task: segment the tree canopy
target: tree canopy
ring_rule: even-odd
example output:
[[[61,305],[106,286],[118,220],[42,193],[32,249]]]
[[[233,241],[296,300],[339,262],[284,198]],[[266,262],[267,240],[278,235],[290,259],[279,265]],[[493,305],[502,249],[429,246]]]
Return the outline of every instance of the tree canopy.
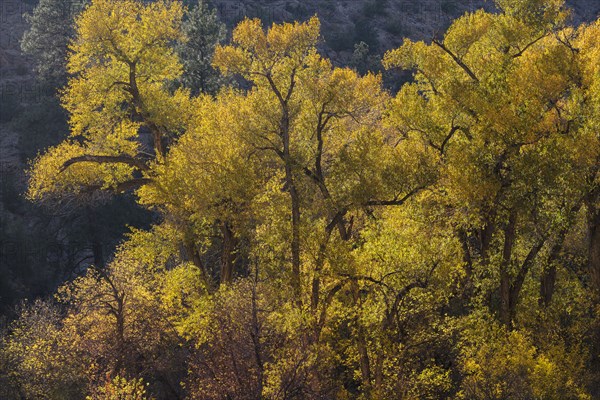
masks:
[[[32,160],[28,197],[35,201],[97,191],[115,194],[133,190],[139,203],[159,215],[150,230],[133,230],[107,266],[90,266],[81,277],[60,287],[55,299],[27,306],[0,342],[0,362],[11,370],[2,376],[8,396],[24,398],[142,398],[239,399],[347,398],[372,399],[592,399],[600,386],[600,226],[598,165],[600,160],[600,21],[575,27],[568,24],[568,11],[561,0],[497,0],[498,13],[474,11],[455,20],[444,35],[427,42],[409,41],[384,55],[383,66],[413,71],[413,78],[393,94],[383,88],[381,75],[338,67],[319,53],[320,19],[263,26],[259,19],[244,19],[233,31],[231,43],[215,45],[212,66],[225,76],[246,82],[203,94],[172,82],[186,82],[185,66],[207,60],[186,58],[176,43],[199,43],[200,27],[184,21],[185,7],[178,1],[94,0],[78,18],[67,66],[71,77],[60,98],[70,117],[71,137]]]

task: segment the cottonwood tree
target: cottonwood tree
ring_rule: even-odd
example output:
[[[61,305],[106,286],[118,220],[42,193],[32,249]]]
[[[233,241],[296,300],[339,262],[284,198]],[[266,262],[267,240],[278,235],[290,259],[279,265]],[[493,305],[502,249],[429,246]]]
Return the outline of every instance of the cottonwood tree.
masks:
[[[401,153],[385,140],[390,139],[377,126],[386,98],[377,75],[360,76],[348,69],[333,68],[329,61],[321,58],[316,52],[319,28],[318,20],[314,18],[303,24],[274,25],[266,34],[258,20],[247,20],[239,25],[234,32],[234,45],[216,48],[215,63],[226,73],[238,73],[255,84],[246,96],[247,129],[242,139],[278,166],[273,175],[284,179],[284,190],[289,196],[291,281],[298,301],[302,302],[301,287],[301,250],[302,210],[304,203],[318,201],[313,208],[307,206],[306,215],[313,215],[329,226],[328,230],[339,229],[341,237],[349,237],[349,221],[344,220],[349,211],[357,208],[401,204],[404,198],[419,190],[421,185],[408,177],[400,177],[401,172],[392,170],[390,166]],[[357,164],[360,152],[364,156],[377,157],[380,165],[368,164],[369,158],[359,168]],[[377,142],[384,144],[380,150],[375,146]],[[382,174],[387,174],[388,182],[383,181]],[[342,182],[342,176],[353,179]]]
[[[497,1],[503,12],[494,15],[481,11],[465,15],[431,44],[408,42],[386,56],[385,64],[416,70],[414,82],[404,85],[395,98],[382,89],[380,76],[335,67],[318,53],[319,23],[315,17],[304,23],[275,24],[266,30],[258,20],[244,20],[233,32],[233,44],[216,48],[214,63],[225,75],[241,75],[251,87],[192,97],[183,89],[171,92],[168,81],[178,78],[182,68],[170,43],[180,39],[182,9],[178,3],[141,4],[131,1],[98,0],[78,19],[79,35],[70,64],[79,75],[67,88],[62,100],[71,114],[73,137],[40,157],[32,167],[32,199],[96,189],[124,190],[135,187],[139,203],[159,212],[163,219],[147,231],[134,231],[105,270],[94,270],[59,291],[69,313],[59,323],[70,347],[97,389],[105,372],[152,382],[150,392],[168,399],[182,394],[173,383],[182,380],[189,398],[294,398],[502,398],[511,396],[585,398],[593,316],[588,284],[593,257],[574,257],[577,248],[589,248],[583,233],[593,225],[597,156],[597,24],[575,30],[565,26],[562,2],[529,0]],[[186,365],[179,350],[190,356]]]
[[[183,47],[188,39],[182,30],[183,6],[177,2],[144,3],[135,1],[120,2],[100,0],[93,2],[76,21],[76,38],[73,42],[68,67],[73,77],[63,92],[61,99],[70,116],[71,133],[69,138],[35,160],[31,170],[29,197],[34,200],[61,198],[74,194],[79,196],[100,191],[107,193],[128,191],[152,182],[155,178],[149,174],[150,164],[163,162],[170,144],[186,130],[187,123],[193,115],[189,89],[181,88],[172,91],[168,83],[180,79],[183,69],[173,45],[176,41]],[[202,57],[210,57],[211,45],[206,38],[191,37],[192,42],[187,48],[187,57],[192,57],[195,63],[188,72],[186,84],[193,84],[200,73]],[[213,16],[209,16],[209,27],[204,26],[205,6],[197,6],[186,24],[190,35],[206,34],[220,26]],[[199,262],[194,244],[186,236],[186,246],[190,258]]]
[[[91,2],[87,0],[41,0],[30,14],[24,15],[30,26],[24,33],[21,42],[21,50],[33,59],[36,73],[39,79],[54,88],[60,88],[68,82],[67,60],[69,56],[69,45],[76,35],[75,19]],[[203,0],[190,2],[184,10],[185,16],[182,29],[187,39],[179,42],[177,46],[184,72],[178,81],[194,93],[202,92],[213,93],[223,84],[217,71],[212,68],[211,61],[215,46],[225,39],[225,26],[219,19],[215,10],[210,8]]]
[[[561,2],[499,2],[502,13],[495,15],[480,11],[466,15],[454,22],[443,39],[434,39],[431,44],[407,41],[402,47],[386,54],[385,65],[414,69],[416,82],[404,86],[398,95],[395,116],[398,128],[410,135],[418,135],[439,153],[442,174],[438,186],[440,206],[450,208],[457,235],[463,243],[464,259],[469,273],[491,277],[495,284],[490,288],[491,304],[505,325],[511,325],[515,319],[523,285],[536,265],[545,265],[541,278],[542,303],[551,302],[557,260],[567,234],[576,222],[586,196],[592,190],[597,161],[597,140],[586,128],[579,115],[586,102],[586,88],[580,84],[582,73],[575,48],[571,45],[573,30],[563,26],[565,13]]]
[[[68,308],[68,315],[63,319],[62,334],[72,340],[70,351],[74,354],[73,358],[92,385],[98,385],[107,376],[115,377],[119,375],[140,377],[151,383],[152,392],[166,398],[181,398],[181,389],[178,383],[182,380],[185,355],[178,335],[168,316],[173,314],[161,304],[161,290],[164,280],[164,270],[168,260],[178,265],[185,263],[173,251],[165,251],[165,245],[169,243],[168,249],[176,249],[176,244],[170,242],[164,230],[155,230],[148,232],[135,232],[129,241],[118,249],[113,260],[104,268],[91,268],[82,276],[62,286],[58,291],[57,298]]]
[[[581,353],[581,345],[593,342],[592,334],[572,319],[568,328],[557,328],[557,320],[567,316],[570,302],[580,303],[579,308],[593,312],[595,306],[586,285],[591,275],[584,268],[586,257],[579,256],[589,208],[588,201],[597,191],[598,130],[588,129],[595,119],[584,117],[595,99],[594,78],[590,79],[588,57],[597,50],[578,48],[578,31],[564,25],[565,12],[563,2],[499,1],[500,14],[490,14],[480,11],[466,15],[454,22],[443,39],[437,38],[430,44],[406,40],[403,46],[387,54],[383,64],[415,70],[415,82],[403,86],[395,100],[390,116],[393,125],[408,136],[416,136],[438,153],[440,174],[428,201],[421,204],[437,225],[461,243],[465,268],[463,301],[456,314],[469,313],[465,323],[477,325],[477,329],[461,328],[460,368],[467,378],[462,383],[467,397],[488,398],[495,383],[508,382],[501,390],[504,396],[525,392],[555,393],[555,382],[574,381],[570,389],[559,383],[562,397],[578,397],[587,380],[579,361],[587,357]],[[514,344],[530,350],[504,368],[498,368],[504,356],[493,357],[508,351]],[[528,381],[520,381],[515,371],[529,365]],[[548,381],[541,371],[553,371],[556,381]],[[564,369],[559,367],[564,362],[573,367]]]
[[[243,21],[234,32],[234,45],[216,49],[215,62],[224,72],[237,72],[254,84],[248,92],[224,91],[215,98],[205,97],[196,100],[194,122],[171,148],[164,163],[151,166],[156,182],[139,190],[140,202],[161,209],[174,220],[195,222],[190,234],[194,243],[205,243],[212,235],[221,236],[223,243],[218,273],[211,272],[210,259],[200,263],[202,274],[210,285],[211,276],[217,276],[221,284],[230,284],[234,276],[242,274],[243,270],[234,271],[234,259],[255,260],[269,286],[282,285],[293,289],[272,299],[273,304],[294,304],[290,317],[299,330],[286,339],[277,358],[282,361],[263,373],[279,384],[270,385],[272,390],[290,385],[289,390],[305,390],[319,363],[302,360],[310,349],[296,346],[299,340],[318,346],[336,296],[368,278],[355,268],[351,251],[368,216],[385,207],[400,206],[424,188],[435,176],[432,154],[417,141],[404,140],[381,123],[388,97],[381,87],[380,77],[373,75],[362,77],[350,69],[336,68],[316,53],[318,21],[313,19],[306,23],[275,25],[266,32],[257,20]],[[421,276],[408,276],[398,291],[405,285],[426,287],[427,271]],[[302,310],[308,310],[309,320],[303,322]],[[279,321],[277,330],[287,323]]]
[[[146,6],[136,1],[118,2],[101,0],[93,3],[77,20],[77,38],[72,45],[73,52],[68,63],[69,72],[75,75],[63,92],[62,104],[69,113],[71,133],[68,139],[47,151],[32,163],[29,197],[34,200],[63,193],[112,188],[121,190],[147,182],[149,178],[142,177],[141,173],[148,169],[148,162],[164,157],[166,142],[182,128],[182,121],[173,115],[176,104],[188,99],[185,91],[181,90],[170,96],[164,82],[177,76],[182,70],[170,45],[171,41],[181,37],[179,28],[183,10],[179,3],[156,3]]]

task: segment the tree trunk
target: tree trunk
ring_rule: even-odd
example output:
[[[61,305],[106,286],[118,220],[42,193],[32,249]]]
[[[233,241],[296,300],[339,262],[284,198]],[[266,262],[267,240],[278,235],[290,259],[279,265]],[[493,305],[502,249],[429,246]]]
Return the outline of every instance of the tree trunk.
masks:
[[[364,332],[357,315],[355,319],[356,328],[355,331],[357,348],[359,355],[359,360],[361,376],[362,393],[367,395],[370,393],[371,383],[371,377],[370,362]],[[355,307],[359,310],[359,291],[357,282],[354,280],[351,284],[351,289]]]
[[[592,207],[594,206],[592,205],[587,206],[592,209],[589,212],[588,229],[589,233],[588,254],[588,266],[590,273],[592,290],[593,289],[596,296],[600,297],[600,210]]]
[[[90,207],[86,207],[86,213],[88,220],[88,226],[90,235],[91,247],[93,257],[94,261],[94,265],[98,268],[104,267],[104,262],[103,247],[101,241],[99,240],[96,219],[94,210]]]
[[[556,236],[556,239],[550,251],[545,268],[540,279],[540,294],[538,304],[542,307],[548,307],[550,304],[554,293],[556,280],[557,270],[556,263],[559,258],[567,234],[572,224],[576,219],[575,217],[583,204],[583,199],[578,202],[570,209],[571,219],[571,223],[560,230]]]
[[[509,308],[509,321],[511,324],[516,315],[516,312],[520,296],[520,293],[527,275],[533,264],[537,255],[544,245],[546,241],[546,238],[542,238],[532,247],[523,263],[522,264],[514,280],[510,285]]]
[[[295,88],[295,79],[296,69],[291,72],[290,84],[284,96],[280,90],[274,82],[270,73],[265,75],[274,93],[278,98],[281,108],[281,117],[279,123],[279,134],[282,144],[283,149],[276,152],[284,163],[285,177],[285,186],[290,195],[291,204],[292,230],[291,246],[292,268],[292,272],[291,283],[295,298],[294,302],[299,308],[302,304],[301,291],[300,262],[300,198],[295,183],[293,169],[293,160],[291,155],[290,130],[290,116],[289,101]]]
[[[514,243],[516,227],[516,212],[511,212],[508,223],[504,230],[504,245],[502,255],[502,260],[500,270],[500,321],[507,326],[510,326],[511,322],[511,282],[509,270],[512,255],[512,251]]]
[[[561,235],[559,236],[559,240],[553,245],[548,258],[547,265],[540,278],[540,290],[539,305],[547,308],[550,304],[554,293],[557,272],[556,261],[558,259],[566,233],[566,231]]]
[[[541,277],[540,286],[540,297],[539,302],[541,306],[546,307],[550,305],[554,292],[557,272],[555,264],[550,264],[546,269]]]
[[[371,381],[370,362],[366,342],[363,331],[362,332],[362,327],[357,327],[357,345],[359,354],[361,375],[362,393],[365,394],[370,394]]]
[[[119,373],[123,367],[125,362],[125,354],[126,350],[125,343],[125,293],[119,290],[106,272],[101,269],[97,269],[101,276],[108,284],[110,286],[111,294],[116,305],[109,304],[109,313],[115,317],[115,353],[114,355],[115,363],[112,371],[114,375]]]
[[[262,353],[262,345],[260,339],[260,327],[258,315],[257,293],[256,289],[258,281],[258,267],[256,267],[252,288],[252,317],[251,338],[253,343],[255,360],[258,371],[256,392],[257,396],[262,396],[264,375],[264,365]]]
[[[233,232],[229,223],[223,222],[221,226],[221,230],[223,235],[222,251],[221,255],[221,259],[220,284],[231,283],[233,276],[233,272],[235,257],[235,238]]]
[[[302,304],[301,289],[300,266],[300,211],[299,198],[292,178],[290,178],[291,185],[290,190],[292,213],[292,239],[291,243],[292,261],[292,285],[296,298],[296,302],[300,305]]]
[[[125,339],[124,328],[125,324],[124,305],[124,294],[116,294],[117,308],[115,318],[116,316],[116,341],[117,339],[116,350],[117,354],[115,355],[116,359],[115,368],[114,374],[118,374],[123,367],[125,355]]]
[[[319,247],[319,251],[316,262],[312,284],[311,301],[311,311],[316,312],[319,304],[320,286],[320,274],[325,262],[326,252],[327,246],[330,240],[332,232],[336,225],[339,225],[338,221],[343,221],[343,212],[338,212],[332,219],[325,229],[325,236]],[[342,236],[342,240],[347,240],[346,236]]]
[[[291,247],[292,265],[292,277],[291,281],[297,305],[301,305],[301,290],[300,267],[300,206],[299,197],[296,189],[291,166],[290,161],[286,161],[285,171],[286,175],[286,183],[290,195],[291,205],[292,227]]]
[[[472,297],[474,292],[473,273],[473,260],[469,243],[469,235],[465,230],[461,229],[457,233],[463,252],[463,261],[465,265],[465,276],[462,282],[462,292],[460,295],[460,302],[458,306],[461,313],[467,312]]]
[[[191,262],[200,270],[206,285],[206,288],[210,290],[212,287],[212,282],[207,270],[202,262],[193,242],[191,239],[185,239],[183,246],[185,251],[186,259]]]
[[[295,303],[300,307],[302,303],[301,294],[300,261],[300,202],[293,174],[293,170],[292,159],[290,150],[289,119],[289,111],[286,104],[283,104],[282,116],[280,124],[280,131],[283,147],[283,157],[285,173],[285,181],[287,189],[290,195],[291,205],[291,215],[292,219],[291,224],[292,231],[291,244],[292,268],[292,273],[291,282],[295,298]]]
[[[489,218],[483,229],[481,230],[480,239],[480,253],[481,261],[483,265],[487,265],[489,260],[488,261],[489,250],[490,244],[496,227],[493,221],[494,216],[492,214]]]

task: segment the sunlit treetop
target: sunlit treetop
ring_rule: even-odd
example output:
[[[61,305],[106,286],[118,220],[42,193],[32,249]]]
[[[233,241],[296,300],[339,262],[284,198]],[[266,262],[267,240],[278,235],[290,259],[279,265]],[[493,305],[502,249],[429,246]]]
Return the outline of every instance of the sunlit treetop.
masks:
[[[499,9],[507,15],[525,23],[531,27],[541,30],[547,30],[562,26],[571,12],[565,6],[565,0],[494,0]]]
[[[76,36],[70,46],[68,70],[74,76],[62,93],[61,98],[64,107],[69,112],[70,138],[43,154],[33,164],[29,197],[38,199],[44,196],[99,189],[115,188],[119,191],[138,186],[148,181],[140,178],[140,173],[148,169],[148,163],[164,156],[168,143],[184,131],[190,113],[189,93],[181,88],[171,94],[167,84],[181,75],[182,69],[173,48],[174,42],[186,40],[181,31],[181,22],[184,10],[180,2],[163,1],[148,3],[132,0],[95,0],[76,20]]]
[[[67,68],[76,78],[71,80],[63,95],[63,104],[71,114],[72,137],[95,129],[97,118],[117,120],[127,119],[133,111],[139,122],[173,127],[177,123],[176,112],[167,112],[179,99],[177,95],[172,100],[164,84],[180,76],[182,69],[172,45],[175,40],[184,40],[180,29],[183,10],[180,2],[159,2],[146,4],[132,0],[119,1],[109,0],[99,0],[93,2],[76,21],[77,35],[71,46],[71,54]],[[123,108],[123,102],[129,106]]]
[[[261,77],[274,80],[278,86],[284,84],[278,80],[283,79],[293,70],[301,66],[309,55],[316,53],[316,45],[319,39],[320,22],[317,17],[312,17],[307,23],[286,23],[279,25],[275,24],[265,33],[261,21],[257,19],[247,19],[243,21],[233,30],[232,46],[217,46],[213,63],[225,73],[241,74],[244,78],[251,80]]]
[[[442,155],[452,178],[445,181],[464,194],[459,197],[478,212],[497,201],[519,204],[526,197],[540,189],[538,185],[568,190],[561,183],[573,178],[578,172],[566,168],[578,158],[588,159],[578,164],[590,166],[589,149],[597,146],[578,137],[578,115],[582,108],[579,85],[583,64],[578,62],[579,52],[573,45],[574,30],[563,25],[567,12],[562,1],[510,0],[496,2],[503,12],[494,15],[481,10],[464,15],[455,21],[442,39],[434,39],[431,44],[406,40],[401,47],[386,54],[384,64],[388,67],[398,67],[415,71],[415,82],[404,86],[394,103],[392,119],[403,132],[420,135]],[[502,193],[510,188],[516,194],[512,197]],[[549,158],[557,162],[556,167],[548,167]]]

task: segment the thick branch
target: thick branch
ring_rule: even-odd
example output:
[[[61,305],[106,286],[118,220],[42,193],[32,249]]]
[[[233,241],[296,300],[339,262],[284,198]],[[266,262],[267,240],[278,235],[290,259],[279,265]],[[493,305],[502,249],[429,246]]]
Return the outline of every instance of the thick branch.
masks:
[[[96,155],[84,155],[69,159],[61,166],[60,172],[64,171],[70,166],[77,163],[84,162],[90,162],[102,164],[105,163],[121,163],[129,165],[143,171],[147,171],[150,168],[142,161],[127,155],[110,156]]]
[[[502,259],[500,267],[500,319],[506,326],[510,326],[511,322],[511,310],[510,306],[511,288],[509,270],[510,263],[512,256],[516,230],[517,216],[516,211],[511,211],[508,222],[504,230],[504,242],[502,254]]]
[[[452,127],[448,134],[443,141],[440,147],[440,153],[443,154],[444,154],[445,147],[448,143],[455,133],[456,131],[460,129],[460,127],[456,126],[452,126]]]
[[[425,186],[420,186],[407,193],[404,197],[400,198],[396,198],[391,200],[373,200],[366,202],[365,206],[398,206],[403,204],[411,197],[419,192],[425,188]]]
[[[435,44],[439,47],[449,55],[450,55],[453,60],[476,82],[479,82],[479,79],[477,77],[469,67],[458,57],[452,52],[441,42],[435,39],[433,41],[434,45]]]
[[[544,245],[546,241],[546,238],[542,238],[539,242],[534,245],[531,249],[523,263],[515,279],[510,288],[510,302],[511,314],[513,314],[516,308],[517,303],[520,293],[523,284],[527,274],[533,264],[533,262],[537,255]]]
[[[536,43],[548,35],[545,34],[537,38],[530,42],[521,49],[515,54],[511,57],[516,58],[517,58],[521,56],[526,50]]]

